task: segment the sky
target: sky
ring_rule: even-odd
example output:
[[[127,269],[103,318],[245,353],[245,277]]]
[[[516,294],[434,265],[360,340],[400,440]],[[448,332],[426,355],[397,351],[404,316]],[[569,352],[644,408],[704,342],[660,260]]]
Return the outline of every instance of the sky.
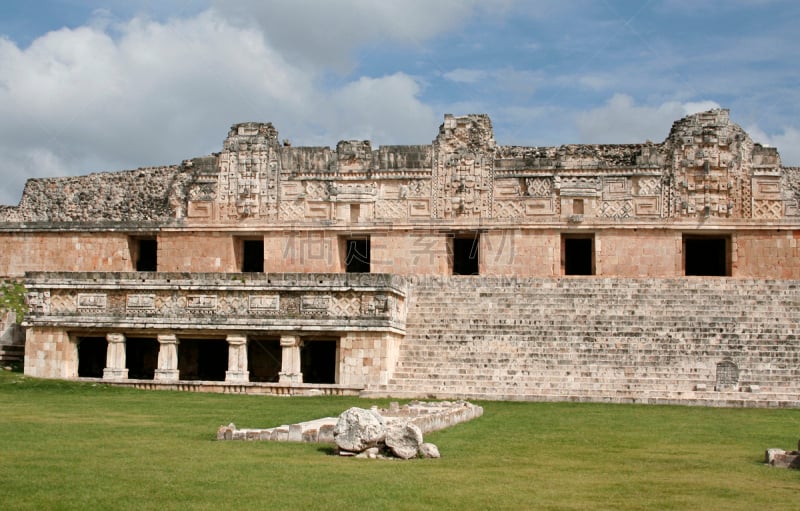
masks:
[[[231,124],[248,121],[271,122],[291,144],[335,146],[340,139],[370,139],[373,145],[430,144],[445,114],[489,113],[499,145],[546,146],[573,143],[632,143],[665,140],[672,122],[688,114],[717,107],[730,108],[732,118],[758,142],[777,147],[785,165],[800,165],[800,49],[795,32],[800,19],[800,2],[793,0],[239,0],[1,0],[0,5],[0,204],[17,205],[27,178],[75,175],[169,164],[219,151]]]

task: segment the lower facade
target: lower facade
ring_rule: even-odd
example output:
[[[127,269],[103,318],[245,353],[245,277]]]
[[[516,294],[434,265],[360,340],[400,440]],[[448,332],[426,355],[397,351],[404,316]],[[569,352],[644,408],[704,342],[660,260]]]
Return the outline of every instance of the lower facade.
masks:
[[[93,379],[145,388],[154,388],[276,394],[353,394],[369,387],[388,383],[391,368],[395,365],[401,337],[393,333],[347,332],[262,333],[242,334],[203,330],[174,333],[151,331],[123,331],[105,332],[101,330],[68,331],[57,327],[29,327],[27,334],[25,364],[25,373],[36,377],[70,379]]]
[[[94,380],[139,388],[292,395],[338,394],[424,398],[665,403],[717,406],[800,407],[800,281],[700,277],[627,279],[586,276],[543,278],[461,276],[412,278],[383,274],[262,274],[243,279],[235,274],[92,274],[29,274],[25,374],[38,377]]]

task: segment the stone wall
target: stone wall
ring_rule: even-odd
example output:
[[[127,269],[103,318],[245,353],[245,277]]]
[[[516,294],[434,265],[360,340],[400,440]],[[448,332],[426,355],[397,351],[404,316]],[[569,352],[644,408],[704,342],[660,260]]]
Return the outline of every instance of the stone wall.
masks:
[[[736,247],[736,259],[734,275],[745,277],[753,277],[757,278],[767,275],[781,279],[800,279],[800,267],[797,263],[800,259],[800,230],[778,232],[770,231],[755,231],[737,232],[735,237]]]
[[[265,255],[265,271],[278,272],[282,271],[295,272],[324,272],[339,273],[344,272],[344,241],[334,232],[313,230],[315,231],[276,232],[263,234]],[[374,272],[382,272],[377,267]]]
[[[688,230],[666,226],[662,228],[540,229],[507,227],[461,231],[467,236],[479,236],[480,274],[531,277],[556,277],[564,274],[562,236],[582,235],[594,238],[595,275],[627,277],[676,277],[684,274],[682,238],[686,235],[730,238],[730,275],[735,277],[800,279],[800,255],[796,238],[800,229],[717,228]],[[157,235],[159,272],[231,273],[242,271],[242,240],[264,240],[264,272],[345,273],[346,239],[370,239],[370,272],[406,275],[447,275],[452,273],[452,240],[460,231],[388,229],[378,231],[330,230],[283,232],[238,231],[234,232],[163,230]],[[21,277],[27,272],[46,271],[133,271],[136,235],[112,232],[19,232],[0,234],[0,278]]]
[[[718,278],[648,279],[569,278],[547,279],[455,277],[447,278],[420,278],[415,288],[397,368],[388,385],[371,389],[370,395],[475,399],[554,400],[697,404],[737,406],[800,406],[800,313],[796,305],[800,299],[800,282]]]
[[[125,234],[110,232],[36,232],[4,233],[0,232],[0,277],[21,277],[28,271],[129,271],[133,270],[129,241],[129,237]]]
[[[597,267],[597,274],[611,276],[644,277],[650,276],[659,277],[675,277],[683,275],[682,256],[682,240],[680,232],[664,230],[638,230],[634,231],[610,230],[605,230],[596,235]]]
[[[164,222],[183,217],[185,187],[194,177],[181,166],[166,166],[154,168],[142,168],[130,171],[90,174],[86,176],[34,179],[28,180],[18,207],[0,210],[0,221],[33,223],[60,224],[86,223],[91,224]]]
[[[38,377],[67,379],[76,377],[78,373],[78,353],[76,343],[70,339],[70,336],[66,330],[55,327],[29,327],[27,331],[24,362],[24,370],[25,374]]]
[[[158,270],[164,272],[196,272],[200,273],[229,272],[239,271],[236,256],[234,238],[230,233],[210,232],[178,232],[161,233],[158,238]],[[90,267],[83,270],[89,271]]]

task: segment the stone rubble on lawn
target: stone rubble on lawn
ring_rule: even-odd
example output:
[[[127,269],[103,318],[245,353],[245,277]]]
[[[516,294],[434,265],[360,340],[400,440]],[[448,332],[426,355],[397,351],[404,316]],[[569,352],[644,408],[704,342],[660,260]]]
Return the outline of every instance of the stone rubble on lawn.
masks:
[[[239,429],[232,423],[220,427],[217,432],[217,440],[256,440],[324,443],[335,443],[339,455],[374,459],[379,458],[395,458],[408,459],[416,457],[440,458],[439,449],[433,444],[423,442],[423,434],[439,430],[480,417],[483,413],[483,408],[464,401],[421,402],[413,401],[401,407],[397,402],[391,402],[388,409],[380,409],[374,406],[370,409],[354,407],[347,410],[338,417],[329,417],[295,424],[263,429]]]
[[[765,464],[775,467],[782,468],[787,468],[800,469],[800,441],[798,441],[798,450],[791,451],[787,451],[777,448],[770,448],[765,451]]]

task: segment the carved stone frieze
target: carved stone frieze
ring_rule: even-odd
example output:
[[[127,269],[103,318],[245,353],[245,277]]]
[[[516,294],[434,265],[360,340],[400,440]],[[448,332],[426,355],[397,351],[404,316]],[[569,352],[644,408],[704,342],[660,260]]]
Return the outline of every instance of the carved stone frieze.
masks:
[[[647,223],[667,218],[775,219],[800,216],[800,169],[782,166],[777,150],[755,143],[742,128],[731,121],[727,110],[717,109],[688,116],[675,122],[663,143],[591,145],[572,144],[550,147],[497,146],[490,118],[485,115],[446,116],[432,145],[372,147],[370,140],[344,140],[331,147],[293,147],[286,141],[279,143],[277,129],[270,123],[243,123],[232,126],[219,154],[185,160],[181,165],[78,177],[35,180],[29,183],[18,207],[0,206],[0,221],[30,228],[26,222],[87,222],[92,223],[141,221],[237,224],[279,227],[285,222],[329,225],[356,222],[362,227],[374,221],[405,220],[420,224],[449,220],[457,222],[496,218],[540,221],[548,214],[561,223],[569,216],[561,213],[563,198],[591,199],[593,215],[608,218],[640,218]],[[349,214],[345,205],[363,205],[358,213]]]
[[[77,306],[78,310],[102,310],[106,308],[107,304],[107,295],[104,293],[79,293],[77,296]]]
[[[40,274],[38,278],[25,283],[30,290],[27,296],[30,312],[27,319],[38,325],[89,326],[111,322],[146,326],[163,323],[191,328],[199,325],[215,325],[219,328],[277,329],[284,328],[286,319],[290,317],[295,325],[312,325],[319,321],[337,328],[401,328],[405,320],[404,302],[408,285],[403,278],[378,274],[348,275],[286,274],[251,277],[246,283],[228,278],[216,279],[203,274],[165,274],[162,278],[148,281],[119,279],[118,274],[93,274],[85,280],[77,276],[70,276],[71,287],[62,283],[50,288],[49,282],[63,278],[61,274]],[[108,289],[107,282],[114,282],[115,289]]]

